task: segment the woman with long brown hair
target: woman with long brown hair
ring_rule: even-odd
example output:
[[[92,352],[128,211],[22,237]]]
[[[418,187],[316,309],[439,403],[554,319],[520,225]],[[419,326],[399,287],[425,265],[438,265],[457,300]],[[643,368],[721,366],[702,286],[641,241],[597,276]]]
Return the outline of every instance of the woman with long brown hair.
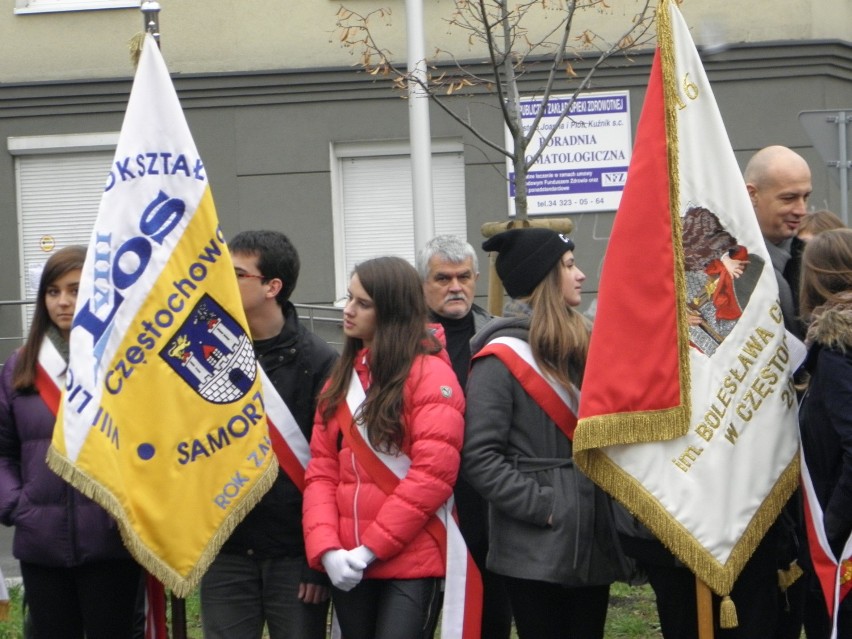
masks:
[[[852,536],[852,230],[843,228],[819,233],[809,240],[803,253],[800,304],[802,316],[807,326],[806,342],[809,348],[805,368],[809,374],[807,389],[801,401],[799,416],[803,455],[808,469],[814,496],[819,504],[811,504],[811,510],[818,509],[823,512],[823,533],[831,554],[842,560],[844,548]],[[809,639],[833,636],[825,600],[815,573],[810,572],[804,623]],[[852,637],[852,599],[847,595],[839,606],[837,637]],[[806,535],[811,550],[816,539]],[[805,553],[804,562],[809,566],[811,558]]]
[[[140,569],[123,546],[116,523],[106,511],[65,482],[48,468],[45,459],[52,437],[58,402],[67,367],[69,340],[80,277],[85,258],[85,247],[71,246],[58,250],[49,258],[42,273],[30,330],[25,345],[9,358],[0,375],[0,522],[15,527],[13,553],[19,561],[35,639],[130,639],[133,635],[137,594],[141,581]]]
[[[610,583],[621,575],[607,496],[573,466],[572,439],[589,341],[588,323],[576,309],[580,303],[584,275],[575,262],[573,241],[546,228],[513,229],[494,236],[482,244],[485,250],[498,252],[496,268],[518,314],[493,320],[472,339],[474,359],[467,386],[466,428],[462,459],[464,476],[489,504],[489,552],[486,567],[504,577],[520,639],[603,638]]]
[[[444,350],[427,328],[427,311],[417,270],[400,257],[381,257],[356,265],[349,283],[348,300],[343,313],[344,349],[320,398],[311,443],[312,458],[307,468],[303,518],[307,555],[312,566],[325,569],[332,581],[332,597],[343,635],[348,639],[427,639],[433,635],[442,601],[442,580],[446,573],[442,547],[426,526],[451,495],[458,471],[463,429],[464,397]],[[387,472],[394,472],[388,483]]]

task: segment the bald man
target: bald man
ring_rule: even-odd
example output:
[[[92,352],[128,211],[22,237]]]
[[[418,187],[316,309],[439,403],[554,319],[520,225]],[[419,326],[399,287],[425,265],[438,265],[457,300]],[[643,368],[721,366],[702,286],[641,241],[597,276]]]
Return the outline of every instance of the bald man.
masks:
[[[799,312],[799,294],[801,259],[805,243],[795,236],[807,212],[807,204],[812,191],[811,171],[805,159],[788,147],[773,145],[764,148],[755,153],[747,164],[744,175],[747,190],[774,269],[785,328],[800,339],[804,339],[806,329]],[[808,570],[810,565],[806,551],[802,556],[800,550],[806,544],[801,507],[801,498],[797,491],[786,505],[779,517],[767,533],[763,541],[747,567],[752,570],[762,553],[768,559],[767,547],[774,548],[774,566],[765,567],[784,571],[797,558]],[[774,636],[781,639],[797,639],[800,635],[805,609],[813,604],[805,601],[811,575],[809,569],[807,574],[781,594],[777,610],[777,624]],[[753,581],[750,587],[758,588],[758,581]]]
[[[804,243],[795,236],[807,210],[807,203],[812,191],[811,172],[807,162],[798,154],[785,146],[769,146],[755,153],[747,165],[744,175],[747,190],[775,270],[785,327],[800,339],[804,338],[804,326],[799,318],[798,295],[800,262]]]

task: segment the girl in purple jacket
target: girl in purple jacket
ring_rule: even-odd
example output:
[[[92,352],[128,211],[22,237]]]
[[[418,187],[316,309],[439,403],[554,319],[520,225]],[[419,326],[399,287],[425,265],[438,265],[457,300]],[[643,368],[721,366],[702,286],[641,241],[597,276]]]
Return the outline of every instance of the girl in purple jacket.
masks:
[[[115,520],[103,509],[68,484],[48,468],[45,459],[52,437],[57,406],[68,357],[68,342],[86,248],[73,245],[59,250],[48,259],[41,277],[31,326],[26,344],[8,359],[0,374],[0,522],[15,527],[13,554],[19,561],[35,639],[108,639],[128,639],[132,638],[137,594],[141,581],[140,569],[123,546]]]

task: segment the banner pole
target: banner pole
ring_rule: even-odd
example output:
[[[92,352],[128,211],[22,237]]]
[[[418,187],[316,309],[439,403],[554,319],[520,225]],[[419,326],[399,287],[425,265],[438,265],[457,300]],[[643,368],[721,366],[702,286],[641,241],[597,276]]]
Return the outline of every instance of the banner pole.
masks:
[[[140,4],[140,9],[143,14],[143,23],[144,31],[151,34],[160,47],[159,18],[160,4],[154,0],[145,0]]]
[[[708,586],[696,576],[695,580],[696,586],[696,602],[698,629],[698,635],[699,639],[713,639],[714,635],[712,604],[712,595]]]
[[[175,596],[174,593],[170,593],[171,612],[172,622],[172,630],[171,639],[187,639],[186,600]]]
[[[171,592],[169,593],[171,612],[171,639],[187,639],[186,603],[184,599],[176,596]],[[144,26],[145,32],[150,33],[159,47],[161,46],[160,39],[159,20],[160,4],[155,0],[143,0],[139,8],[143,14]]]

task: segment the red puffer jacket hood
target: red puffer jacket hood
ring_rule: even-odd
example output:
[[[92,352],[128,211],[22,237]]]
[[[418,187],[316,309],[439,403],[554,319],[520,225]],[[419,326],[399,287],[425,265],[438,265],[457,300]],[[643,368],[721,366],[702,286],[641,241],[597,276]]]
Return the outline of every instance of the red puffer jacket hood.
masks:
[[[324,424],[318,412],[311,442],[312,458],[307,468],[303,515],[307,557],[312,567],[321,569],[321,557],[325,552],[339,548],[350,549],[362,544],[371,549],[378,558],[366,571],[366,577],[403,579],[443,576],[445,571],[442,549],[423,527],[450,496],[458,474],[464,424],[464,396],[445,355],[421,355],[415,359],[405,385],[403,399],[403,420],[406,430],[403,452],[412,460],[409,470],[390,496],[385,494],[371,478],[340,434],[341,425],[336,416]],[[355,369],[366,389],[369,383],[368,354],[362,351],[356,359]]]

